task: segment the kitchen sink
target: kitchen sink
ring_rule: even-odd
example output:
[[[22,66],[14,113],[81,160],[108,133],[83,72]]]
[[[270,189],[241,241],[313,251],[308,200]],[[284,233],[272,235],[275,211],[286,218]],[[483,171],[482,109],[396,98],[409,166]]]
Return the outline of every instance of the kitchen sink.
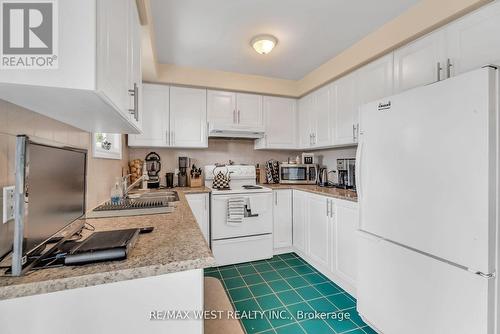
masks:
[[[179,201],[179,197],[177,192],[175,191],[157,191],[155,192],[149,192],[141,194],[137,199],[139,200],[150,199],[165,199],[169,202],[175,202]]]
[[[171,213],[175,208],[175,202],[179,202],[179,197],[177,191],[158,191],[154,192],[141,193],[138,197],[136,193],[132,198],[123,199],[119,204],[114,204],[109,201],[99,206],[89,213],[87,213],[86,218],[120,217],[125,216],[147,215],[154,214]]]

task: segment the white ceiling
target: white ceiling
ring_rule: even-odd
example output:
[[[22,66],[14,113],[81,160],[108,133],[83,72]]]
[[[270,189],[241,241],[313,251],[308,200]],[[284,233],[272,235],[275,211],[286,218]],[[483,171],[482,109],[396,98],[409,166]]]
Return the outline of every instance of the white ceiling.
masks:
[[[259,75],[285,79],[297,80],[349,47],[368,34],[400,14],[418,2],[418,0],[151,0],[158,60],[162,63]],[[274,51],[267,55],[259,55],[250,46],[250,40],[257,34],[272,34],[280,40]]]

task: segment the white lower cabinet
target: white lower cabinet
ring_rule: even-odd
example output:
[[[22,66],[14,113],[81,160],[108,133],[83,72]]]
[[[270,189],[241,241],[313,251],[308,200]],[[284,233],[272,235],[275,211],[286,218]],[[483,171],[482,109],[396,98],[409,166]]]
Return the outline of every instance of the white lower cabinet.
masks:
[[[307,247],[307,193],[305,192],[293,190],[293,247],[300,255],[305,256],[308,254]]]
[[[357,203],[293,189],[293,248],[301,257],[352,295],[356,295],[357,255],[358,204]]]
[[[330,258],[330,231],[331,221],[329,213],[329,198],[327,197],[313,194],[308,194],[307,203],[308,238],[309,252],[309,257],[319,265],[325,268],[329,268]]]
[[[190,207],[200,228],[208,244],[210,239],[209,219],[210,215],[209,208],[209,193],[202,193],[200,194],[187,194],[186,197]]]
[[[357,247],[357,233],[359,217],[358,203],[339,200],[333,200],[332,217],[331,244],[331,269],[333,273],[353,286],[356,286],[358,250]]]
[[[273,190],[273,237],[274,253],[289,252],[292,245],[292,189],[284,189],[282,190]]]

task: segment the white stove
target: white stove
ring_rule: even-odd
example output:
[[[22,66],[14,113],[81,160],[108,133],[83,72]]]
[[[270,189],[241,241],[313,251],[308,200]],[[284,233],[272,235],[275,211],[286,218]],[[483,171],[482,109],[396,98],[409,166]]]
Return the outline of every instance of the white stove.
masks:
[[[250,165],[234,165],[222,166],[208,165],[204,167],[205,182],[205,186],[211,189],[213,195],[217,195],[221,194],[226,195],[230,194],[251,193],[272,192],[272,189],[256,185],[256,170],[254,166]],[[230,182],[230,189],[224,190],[214,189],[212,186],[214,175],[214,169],[216,174],[220,171],[225,174],[229,173],[231,181]]]
[[[271,258],[273,254],[273,241],[272,232],[273,228],[272,217],[272,189],[256,185],[256,171],[254,166],[248,165],[240,165],[218,166],[210,165],[205,167],[205,185],[212,190],[211,203],[211,241],[212,251],[218,265],[225,265]],[[220,171],[225,174],[230,173],[230,189],[226,190],[213,189],[212,185],[214,176]],[[230,215],[229,203],[239,202],[240,209],[244,212],[244,216],[235,222]]]

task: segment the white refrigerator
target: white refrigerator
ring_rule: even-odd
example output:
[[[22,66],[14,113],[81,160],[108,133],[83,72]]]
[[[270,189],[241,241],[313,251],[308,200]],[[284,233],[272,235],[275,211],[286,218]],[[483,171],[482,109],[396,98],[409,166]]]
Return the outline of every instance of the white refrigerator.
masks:
[[[359,265],[357,289],[358,310],[362,317],[378,331],[385,334],[488,334],[498,333],[497,285],[496,272],[498,265],[498,245],[499,123],[499,71],[493,67],[486,67],[465,74],[364,105],[360,112],[360,140],[357,152],[357,187],[360,205],[359,248]]]

